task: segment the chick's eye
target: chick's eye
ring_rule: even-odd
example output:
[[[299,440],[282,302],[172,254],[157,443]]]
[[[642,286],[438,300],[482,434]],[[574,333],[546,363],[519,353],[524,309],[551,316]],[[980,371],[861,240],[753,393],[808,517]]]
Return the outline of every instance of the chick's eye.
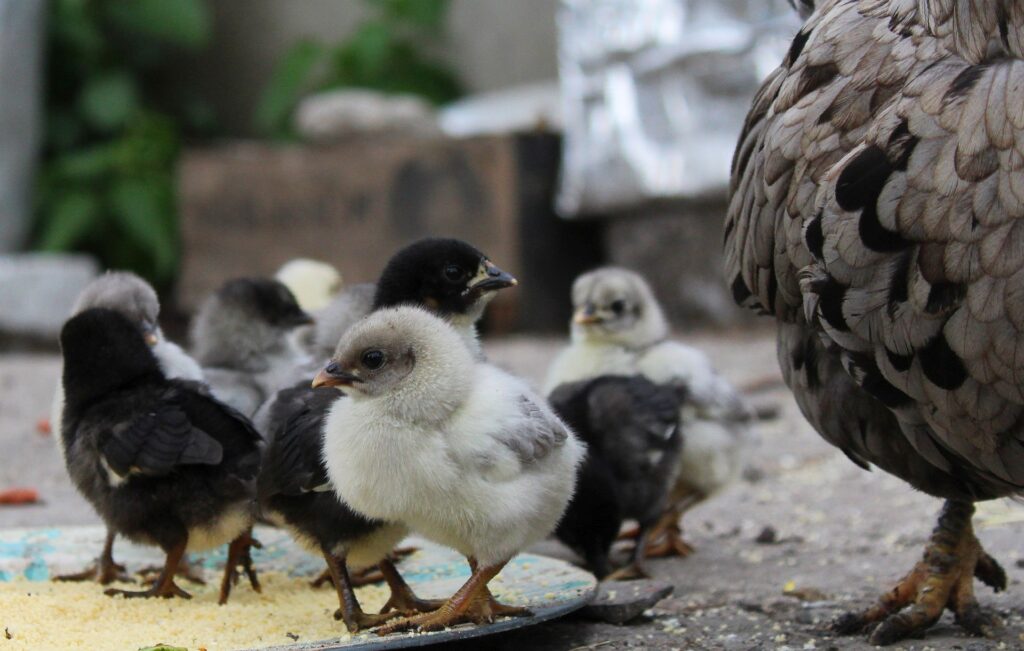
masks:
[[[379,369],[384,363],[385,357],[382,351],[378,350],[370,350],[363,353],[361,357],[361,362],[364,367],[371,370]]]
[[[620,315],[624,312],[625,308],[625,304],[623,300],[615,300],[610,304],[610,308],[616,315]]]
[[[462,268],[457,265],[449,264],[444,267],[443,272],[446,278],[451,281],[456,281],[461,280],[463,273]]]

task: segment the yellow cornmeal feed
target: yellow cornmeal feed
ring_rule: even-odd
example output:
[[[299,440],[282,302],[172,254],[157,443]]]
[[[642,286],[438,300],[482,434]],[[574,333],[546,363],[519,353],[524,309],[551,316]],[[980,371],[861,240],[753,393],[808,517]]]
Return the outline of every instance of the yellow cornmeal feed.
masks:
[[[180,585],[193,595],[193,599],[123,599],[104,596],[102,587],[94,583],[65,583],[16,581],[0,583],[0,651],[29,650],[35,651],[84,649],[99,651],[108,649],[133,650],[162,643],[174,646],[211,651],[255,648],[349,637],[344,624],[332,617],[339,604],[331,586],[313,590],[305,578],[292,578],[279,573],[260,573],[263,594],[255,594],[244,580],[235,587],[227,605],[217,605],[219,581],[214,579],[204,587],[180,581]],[[377,612],[389,596],[387,587],[374,585],[358,588],[357,594],[365,612]],[[132,589],[132,584],[117,586]]]

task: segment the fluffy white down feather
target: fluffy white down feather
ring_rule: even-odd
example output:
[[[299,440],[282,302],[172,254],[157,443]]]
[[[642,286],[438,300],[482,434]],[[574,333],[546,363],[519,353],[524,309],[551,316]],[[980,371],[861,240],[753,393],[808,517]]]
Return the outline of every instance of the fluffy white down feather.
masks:
[[[342,500],[367,516],[405,524],[423,536],[475,558],[484,566],[505,561],[526,547],[544,538],[553,530],[571,497],[584,447],[525,382],[483,362],[476,362],[453,328],[416,307],[376,312],[356,329],[399,327],[415,329],[416,366],[397,391],[377,396],[337,401],[325,424],[325,461],[333,484]]]
[[[604,295],[606,302],[612,297],[626,295],[639,304],[639,317],[628,328],[612,332],[573,323],[571,344],[557,355],[550,366],[543,390],[548,393],[561,384],[609,374],[629,375],[640,374],[657,383],[679,382],[691,392],[681,411],[684,439],[679,462],[679,478],[707,495],[715,493],[736,480],[747,463],[756,438],[751,411],[737,390],[717,373],[707,355],[692,346],[668,339],[668,323],[649,286],[639,275],[623,269],[604,268],[580,277],[574,287],[574,302],[577,308],[591,297]]]

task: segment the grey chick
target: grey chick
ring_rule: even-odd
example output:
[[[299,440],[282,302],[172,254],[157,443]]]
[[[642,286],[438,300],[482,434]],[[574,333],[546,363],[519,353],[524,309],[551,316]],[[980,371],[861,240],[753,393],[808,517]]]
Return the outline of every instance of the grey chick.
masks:
[[[277,391],[310,375],[315,366],[310,358],[295,346],[289,335],[294,328],[312,323],[312,318],[300,308],[291,292],[279,281],[263,278],[242,278],[229,281],[204,301],[192,322],[190,334],[192,352],[202,367],[207,382],[217,397],[247,416],[252,417],[263,402]]]
[[[657,385],[641,376],[605,376],[558,386],[549,397],[552,408],[587,446],[587,455],[579,472],[576,491],[556,530],[558,539],[581,554],[597,577],[619,580],[648,576],[642,564],[646,554],[647,534],[659,520],[667,507],[678,470],[676,462],[685,436],[680,427],[679,411],[685,399],[685,390],[675,385]],[[609,563],[609,552],[625,519],[636,520],[639,528],[630,564],[613,572]]]
[[[155,290],[143,279],[131,272],[109,271],[87,285],[78,296],[72,308],[71,317],[91,308],[105,308],[118,312],[136,327],[139,334],[150,347],[165,377],[201,382],[203,378],[199,364],[176,344],[167,339],[158,323],[160,304]],[[125,572],[125,568],[113,561],[114,532],[108,530],[104,548],[96,563],[80,573],[57,576],[57,580],[74,581],[95,580],[104,585],[117,580],[127,581],[132,579]],[[58,382],[51,408],[50,421],[62,460],[66,464],[64,447],[61,443],[61,430],[63,426],[64,398],[63,376]],[[181,574],[192,581],[201,582],[201,578],[183,562]]]
[[[998,591],[1006,587],[1006,575],[977,539],[971,523],[976,501],[1024,494],[1024,275],[1021,98],[1024,81],[1024,13],[1020,0],[975,2],[814,0],[814,10],[795,37],[786,56],[757,91],[735,151],[725,234],[725,277],[737,302],[775,318],[778,330],[778,357],[784,378],[806,418],[822,436],[864,469],[873,465],[946,502],[922,560],[871,608],[842,617],[834,626],[841,633],[868,632],[875,646],[923,635],[949,608],[958,624],[974,635],[992,635],[1000,620],[981,609],[974,595],[975,577]]]

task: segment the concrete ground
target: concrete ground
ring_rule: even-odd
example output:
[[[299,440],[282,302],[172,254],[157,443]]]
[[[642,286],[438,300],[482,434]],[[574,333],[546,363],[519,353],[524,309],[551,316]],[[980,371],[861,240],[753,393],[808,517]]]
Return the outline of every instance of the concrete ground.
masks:
[[[939,508],[939,502],[878,471],[865,473],[820,439],[802,419],[787,390],[780,386],[757,395],[759,401],[779,404],[781,417],[763,424],[755,465],[747,480],[691,511],[684,520],[688,539],[697,549],[690,558],[651,561],[649,567],[656,578],[672,583],[676,592],[631,625],[615,626],[572,617],[494,638],[486,649],[612,650],[625,648],[746,650],[819,649],[841,650],[870,648],[862,637],[838,638],[828,633],[825,624],[844,609],[865,606],[918,560]],[[45,503],[32,507],[0,507],[0,527],[94,523],[96,518],[66,479],[51,440],[36,433],[35,422],[47,413],[58,368],[56,356],[0,356],[0,488],[23,484],[39,489]],[[1024,508],[1007,501],[980,504],[975,522],[979,538],[1007,570],[1011,586],[1000,596],[978,587],[980,601],[1000,613],[1007,626],[995,641],[967,637],[955,626],[949,613],[923,638],[891,647],[910,650],[945,650],[1024,649],[1024,558],[1017,542],[1024,528]],[[707,351],[726,376],[742,386],[778,376],[772,332],[700,333],[687,339]],[[532,338],[487,341],[486,348],[490,359],[538,382],[560,341]],[[571,558],[571,554],[553,542],[544,542],[535,551]],[[775,543],[757,542],[766,526],[775,530]],[[479,641],[452,645],[458,651],[484,647]]]

